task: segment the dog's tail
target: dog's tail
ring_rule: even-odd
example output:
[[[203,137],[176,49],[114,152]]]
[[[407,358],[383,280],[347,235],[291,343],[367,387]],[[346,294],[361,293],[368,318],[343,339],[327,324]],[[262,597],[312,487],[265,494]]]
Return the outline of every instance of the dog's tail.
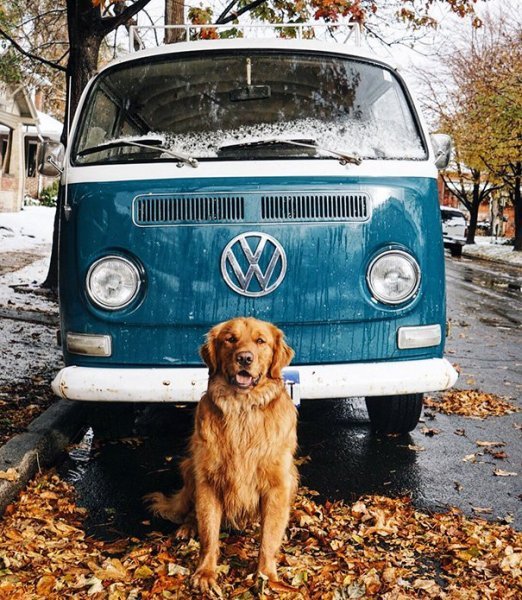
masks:
[[[185,523],[187,517],[193,509],[192,502],[192,498],[186,493],[186,489],[184,488],[175,494],[168,496],[160,492],[154,492],[144,496],[144,500],[148,505],[149,510],[155,515],[178,524]]]

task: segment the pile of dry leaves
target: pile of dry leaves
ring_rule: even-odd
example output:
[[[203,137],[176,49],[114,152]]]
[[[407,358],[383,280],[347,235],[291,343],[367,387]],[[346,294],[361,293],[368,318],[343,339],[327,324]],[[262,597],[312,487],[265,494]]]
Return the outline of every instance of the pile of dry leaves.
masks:
[[[258,546],[258,531],[254,528],[243,534],[223,534],[220,582],[224,597],[245,600],[256,598],[311,599],[341,600],[372,597],[397,600],[410,598],[479,599],[490,598],[505,599],[522,597],[522,535],[508,526],[465,517],[457,510],[430,515],[416,511],[407,498],[394,499],[378,496],[363,497],[351,506],[339,502],[320,505],[313,501],[313,494],[303,489],[296,500],[286,541],[280,559],[281,584],[271,584],[253,577]],[[19,502],[11,506],[0,525],[0,598],[27,600],[33,598],[106,598],[116,600],[138,598],[195,598],[189,583],[198,558],[198,541],[177,541],[164,534],[154,533],[145,539],[126,539],[111,544],[87,538],[82,528],[84,511],[76,506],[72,489],[55,475],[47,474],[37,478],[22,495]]]
[[[429,397],[424,398],[424,407],[447,414],[453,414],[470,417],[485,418],[491,416],[501,416],[517,412],[521,410],[506,399],[493,394],[481,392],[477,390],[451,390],[442,394],[440,401]]]
[[[34,375],[25,381],[18,381],[12,384],[8,384],[0,387],[0,445],[4,444],[16,434],[24,432],[29,424],[56,400],[50,386],[51,375],[49,371]]]

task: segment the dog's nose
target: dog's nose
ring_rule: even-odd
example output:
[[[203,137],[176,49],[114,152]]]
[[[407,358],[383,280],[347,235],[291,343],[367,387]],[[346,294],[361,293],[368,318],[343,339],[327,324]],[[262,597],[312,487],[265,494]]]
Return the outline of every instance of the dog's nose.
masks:
[[[253,362],[253,358],[254,358],[252,353],[247,351],[243,351],[245,352],[241,352],[236,355],[236,360],[240,365],[244,367],[248,366]]]

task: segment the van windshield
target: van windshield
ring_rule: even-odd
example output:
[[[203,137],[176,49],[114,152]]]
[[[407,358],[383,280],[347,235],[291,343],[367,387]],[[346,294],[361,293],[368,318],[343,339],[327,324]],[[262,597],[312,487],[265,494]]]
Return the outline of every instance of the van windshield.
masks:
[[[76,165],[91,164],[172,160],[175,153],[201,160],[233,160],[299,158],[332,158],[323,148],[368,159],[389,159],[420,160],[428,157],[414,115],[401,86],[393,72],[380,65],[334,55],[257,51],[190,53],[126,63],[109,69],[101,75],[91,91],[84,108],[78,135],[74,143],[73,160]],[[139,138],[140,144],[124,143]],[[147,135],[155,142],[147,144]],[[162,148],[170,149],[171,153],[161,152]]]

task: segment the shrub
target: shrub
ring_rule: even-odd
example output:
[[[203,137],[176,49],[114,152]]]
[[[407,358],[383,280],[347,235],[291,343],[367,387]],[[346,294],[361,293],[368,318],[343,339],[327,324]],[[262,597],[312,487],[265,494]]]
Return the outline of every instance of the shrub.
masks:
[[[55,207],[57,204],[57,199],[59,184],[60,181],[56,180],[49,186],[43,189],[40,195],[39,199],[41,206]]]

